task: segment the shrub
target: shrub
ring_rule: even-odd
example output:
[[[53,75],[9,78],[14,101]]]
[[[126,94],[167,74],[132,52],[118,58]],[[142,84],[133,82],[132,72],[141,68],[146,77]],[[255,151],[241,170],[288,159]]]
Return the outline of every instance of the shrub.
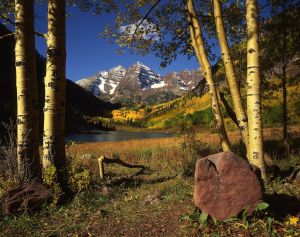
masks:
[[[8,123],[2,123],[5,133],[2,140],[0,140],[0,171],[3,172],[4,176],[8,178],[17,182],[19,177],[18,178],[17,165],[17,146],[16,127],[16,123],[12,120]]]
[[[268,108],[264,110],[263,111],[262,117],[263,119],[263,123],[266,125],[280,124],[282,120],[282,107],[278,105],[277,106],[273,106]]]
[[[173,128],[177,127],[179,122],[183,120],[185,118],[181,115],[177,115],[177,116],[167,119],[164,123],[164,127],[167,128]]]
[[[191,113],[191,117],[193,125],[196,125],[202,123],[206,124],[210,124],[211,121],[214,120],[214,116],[211,107],[208,108],[203,110],[201,110],[197,111],[192,114]]]
[[[198,138],[197,137],[195,131],[191,128],[186,128],[183,132],[183,140],[180,142],[180,146],[183,152],[185,159],[183,160],[182,169],[182,175],[185,176],[190,176],[194,175],[196,161],[201,158],[205,157],[213,152],[213,150],[209,145]]]
[[[87,167],[86,166],[80,159],[72,158],[68,165],[69,177],[69,184],[71,189],[74,193],[78,193],[82,191],[88,187],[91,183],[91,174]]]
[[[85,189],[91,184],[91,174],[82,159],[77,159],[73,157],[68,156],[67,163],[67,171],[66,175],[68,176],[69,183],[69,187],[73,194],[76,194],[83,191]],[[56,169],[53,165],[49,165],[48,167],[43,169],[43,181],[48,187],[53,197],[53,201],[52,205],[56,205],[59,200],[60,200],[63,193],[57,181],[57,173]]]
[[[52,205],[56,205],[57,203],[60,199],[62,194],[63,194],[61,189],[58,183],[57,184],[56,173],[56,169],[53,165],[49,165],[48,167],[43,169],[43,181],[49,188],[49,190],[53,198],[53,202]]]

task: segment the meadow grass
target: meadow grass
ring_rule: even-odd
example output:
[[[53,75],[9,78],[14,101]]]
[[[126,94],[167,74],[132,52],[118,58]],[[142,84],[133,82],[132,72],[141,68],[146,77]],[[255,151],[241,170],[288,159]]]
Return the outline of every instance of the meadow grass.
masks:
[[[68,156],[70,161],[79,160],[81,165],[91,171],[91,181],[88,187],[77,193],[71,201],[63,205],[57,206],[46,206],[39,212],[12,217],[1,217],[0,224],[0,236],[300,236],[300,230],[299,213],[295,214],[287,207],[287,213],[281,214],[268,209],[251,217],[244,219],[239,216],[231,219],[226,222],[216,222],[209,217],[204,223],[200,221],[200,213],[196,212],[192,201],[193,185],[193,171],[195,160],[209,153],[214,153],[218,151],[218,138],[217,134],[197,133],[168,138],[151,139],[96,143],[74,144],[67,147]],[[267,194],[272,197],[276,194],[291,198],[294,202],[300,198],[300,188],[288,177],[278,175],[272,179],[266,187]],[[97,159],[102,155],[113,158],[119,158],[129,163],[146,165],[147,169],[144,173],[136,175],[137,169],[129,169],[115,165],[105,165],[105,180],[100,180]],[[299,146],[293,153],[283,159],[278,153],[273,155],[277,164],[285,168],[299,165]],[[280,131],[276,129],[266,129],[264,134],[269,150],[275,151],[280,143]],[[229,132],[232,141],[238,141],[239,137],[237,131]],[[299,135],[297,128],[293,128],[294,135]],[[240,148],[238,144],[233,147]]]

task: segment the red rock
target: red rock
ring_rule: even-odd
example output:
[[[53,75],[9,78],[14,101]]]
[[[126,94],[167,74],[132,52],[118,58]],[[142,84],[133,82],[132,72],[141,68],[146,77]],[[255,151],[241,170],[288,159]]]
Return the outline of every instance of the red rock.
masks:
[[[257,169],[249,165],[248,163],[231,152],[222,152],[198,160],[196,164],[195,173],[194,204],[201,210],[216,219],[220,221],[228,219],[228,218],[237,214],[245,208],[253,209],[260,200],[262,200],[264,192],[263,186]]]
[[[49,192],[45,186],[37,181],[31,181],[33,182],[26,183],[10,189],[5,192],[2,198],[2,206],[4,214],[16,214],[22,212],[26,212],[38,209],[42,207],[42,206],[51,196]]]

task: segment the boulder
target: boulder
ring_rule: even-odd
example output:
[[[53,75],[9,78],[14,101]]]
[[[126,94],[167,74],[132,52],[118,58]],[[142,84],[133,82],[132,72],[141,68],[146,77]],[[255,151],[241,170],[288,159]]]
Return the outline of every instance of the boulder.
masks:
[[[8,190],[5,192],[2,198],[2,206],[4,214],[16,214],[22,212],[27,212],[39,209],[51,196],[47,189],[44,185],[37,181],[33,181],[28,183],[22,184],[18,186]]]
[[[263,197],[264,191],[262,182],[260,176],[259,170],[254,167],[249,165],[246,161],[238,157],[233,152],[221,152],[198,160],[196,164],[195,173],[194,204],[205,213],[220,221],[228,219],[228,218],[237,214],[245,208],[249,208],[250,211],[254,209],[256,205]]]

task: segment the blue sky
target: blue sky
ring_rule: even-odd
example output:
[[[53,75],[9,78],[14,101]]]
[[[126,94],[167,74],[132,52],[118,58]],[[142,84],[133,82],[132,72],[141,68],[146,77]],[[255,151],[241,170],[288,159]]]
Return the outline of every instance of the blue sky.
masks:
[[[126,68],[138,61],[140,61],[147,65],[159,74],[164,75],[173,71],[178,71],[186,69],[195,69],[200,68],[195,57],[189,60],[184,56],[178,55],[177,60],[165,68],[160,68],[160,59],[156,57],[152,54],[144,56],[132,54],[128,52],[121,55],[115,53],[118,47],[116,44],[111,45],[107,40],[100,38],[99,33],[102,32],[105,26],[113,21],[113,16],[108,14],[95,16],[90,12],[83,12],[75,7],[69,7],[66,11],[70,14],[67,18],[67,77],[72,80],[75,81],[94,74],[99,71],[103,70],[107,70],[118,65],[122,65]],[[47,11],[46,4],[36,4],[35,15],[36,13],[36,31],[43,33],[47,33]],[[43,38],[37,37],[36,42],[36,46],[38,51],[45,56],[46,50],[46,44]],[[219,54],[218,42],[213,50],[214,53]],[[264,11],[269,12],[265,9],[260,14],[264,16],[268,15]],[[266,0],[262,0],[259,4],[264,4]],[[13,31],[13,27],[9,26]]]
[[[185,69],[194,69],[199,68],[198,62],[193,58],[189,60],[183,56],[179,56],[178,59],[166,68],[160,68],[160,59],[155,57],[153,54],[144,56],[132,54],[128,52],[121,55],[116,54],[117,46],[116,44],[112,45],[106,40],[99,37],[99,33],[103,30],[105,25],[113,21],[113,17],[110,15],[100,15],[96,16],[89,12],[82,12],[77,8],[71,7],[67,9],[70,15],[67,19],[67,77],[72,80],[75,81],[91,75],[101,70],[107,70],[115,66],[120,65],[128,67],[138,61],[140,61],[147,65],[159,74],[164,75],[172,71],[179,71]],[[47,13],[45,5],[36,5],[36,31],[45,33],[47,29]],[[44,39],[38,37],[36,41],[38,51],[45,56],[46,46]]]

